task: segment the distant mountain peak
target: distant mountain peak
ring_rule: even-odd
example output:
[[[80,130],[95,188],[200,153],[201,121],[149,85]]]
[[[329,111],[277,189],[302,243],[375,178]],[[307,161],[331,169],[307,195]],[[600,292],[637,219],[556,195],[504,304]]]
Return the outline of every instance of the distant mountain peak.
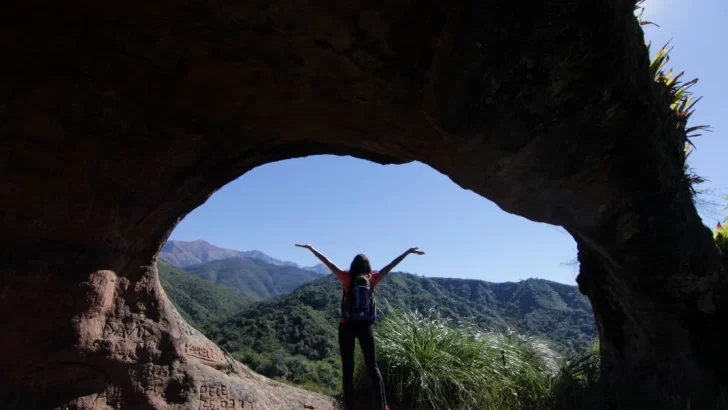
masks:
[[[233,258],[248,258],[257,259],[272,265],[300,267],[299,265],[293,262],[280,260],[272,257],[259,250],[240,251],[233,249],[229,249],[216,246],[202,239],[198,239],[190,241],[169,240],[162,249],[159,256],[174,266],[181,267],[209,262],[222,259]]]

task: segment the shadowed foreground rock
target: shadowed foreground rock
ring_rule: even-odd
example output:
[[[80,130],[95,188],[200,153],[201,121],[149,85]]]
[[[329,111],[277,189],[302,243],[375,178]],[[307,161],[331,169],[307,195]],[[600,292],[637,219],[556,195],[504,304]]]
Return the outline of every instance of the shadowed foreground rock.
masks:
[[[80,284],[81,291],[74,295],[64,295],[54,298],[54,305],[63,308],[63,301],[85,299],[85,311],[73,317],[74,345],[67,345],[69,351],[84,352],[81,356],[69,354],[66,360],[43,360],[45,346],[33,345],[34,357],[16,358],[18,365],[4,367],[2,409],[145,409],[149,408],[170,409],[315,409],[334,410],[338,404],[331,398],[292,387],[255,374],[227,354],[184,321],[169,302],[158,282],[151,275],[134,284],[110,271],[96,271]],[[18,332],[4,337],[5,351],[30,351],[23,343],[27,338]],[[144,305],[147,311],[136,311],[128,302],[137,301],[140,294],[152,300]],[[52,312],[35,311],[30,306],[29,311],[47,317],[54,317]],[[46,334],[48,340],[62,335]]]
[[[225,184],[261,164],[314,154],[349,155],[385,164],[421,161],[447,175],[457,184],[491,200],[507,212],[565,227],[579,244],[580,288],[592,300],[610,383],[629,381],[640,387],[659,386],[670,394],[694,394],[693,387],[726,378],[726,280],[718,251],[696,212],[682,171],[683,145],[660,89],[653,83],[641,30],[633,14],[634,0],[542,2],[524,7],[519,2],[463,1],[230,1],[59,2],[9,0],[0,17],[0,289],[0,409],[96,408],[135,409],[225,408],[283,409],[330,408],[329,399],[250,375],[202,337],[191,334],[162,295],[154,268],[155,256],[177,222]]]

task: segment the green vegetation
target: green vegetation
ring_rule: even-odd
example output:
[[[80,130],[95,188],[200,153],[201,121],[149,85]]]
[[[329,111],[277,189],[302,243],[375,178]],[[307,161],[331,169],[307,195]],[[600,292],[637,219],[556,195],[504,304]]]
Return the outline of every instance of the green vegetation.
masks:
[[[174,266],[161,259],[157,263],[160,281],[166,294],[180,313],[189,323],[203,332],[207,331],[209,325],[220,318],[235,315],[254,302],[253,298],[239,293],[231,289],[213,284]]]
[[[556,354],[545,343],[510,332],[503,334],[484,331],[466,322],[461,322],[454,326],[450,320],[440,319],[432,310],[425,315],[416,312],[396,311],[385,318],[377,328],[378,360],[385,382],[389,401],[399,407],[423,409],[504,409],[517,408],[538,409],[547,396],[551,382],[548,375],[556,371]],[[368,388],[369,382],[360,353],[357,358],[355,377],[360,389]]]
[[[232,265],[245,267],[248,281],[239,283],[267,283],[258,277],[269,278],[269,271],[251,268],[261,262],[238,258],[234,260],[220,260],[192,267],[200,277],[175,268],[163,261],[159,262],[160,277],[166,292],[186,319],[239,360],[263,375],[333,395],[340,390],[340,369],[337,334],[341,285],[333,275],[319,276],[317,280],[307,282],[290,293],[271,299],[252,303],[249,295],[237,292],[231,287],[216,285],[212,281],[232,282],[221,279],[242,277],[233,271]],[[426,278],[404,273],[390,273],[376,290],[383,318],[392,309],[411,311],[437,311],[442,320],[466,322],[479,328],[505,332],[511,329],[547,340],[550,348],[563,353],[586,352],[596,333],[589,302],[575,287],[542,280],[532,279],[516,283],[492,283],[476,280],[444,278]],[[283,275],[290,267],[274,266],[275,271]],[[248,285],[248,289],[258,289]]]
[[[714,238],[716,243],[725,256],[728,252],[728,232],[719,222],[714,233]]]
[[[233,257],[200,264],[184,266],[185,270],[205,280],[234,289],[257,300],[268,299],[287,293],[305,283],[321,277],[320,274],[298,268],[293,266],[275,265],[256,259]]]
[[[688,401],[674,397],[642,398],[644,392],[623,391],[609,395],[604,394],[594,326],[589,303],[574,287],[542,280],[531,279],[516,283],[491,283],[475,280],[419,277],[411,274],[391,273],[378,290],[382,319],[377,327],[378,361],[386,383],[392,408],[539,410],[601,410],[626,408],[692,410]],[[162,284],[181,314],[192,324],[257,372],[284,382],[331,395],[339,395],[341,378],[336,332],[341,285],[331,274],[308,283],[290,293],[273,299],[255,302],[248,296],[204,280],[161,261],[158,265]],[[359,349],[355,376],[360,390],[367,389],[369,382],[363,370]],[[718,407],[702,407],[710,410],[727,408],[728,401],[718,396]]]
[[[620,410],[625,409],[656,410],[724,410],[728,408],[728,396],[725,389],[716,389],[707,385],[701,403],[644,389],[641,385],[622,385],[607,394],[604,389],[597,342],[592,343],[590,351],[576,359],[559,355],[538,339],[512,333],[485,332],[468,323],[443,320],[431,311],[426,314],[403,311],[393,311],[377,327],[378,361],[386,386],[390,408],[428,410],[441,409],[464,410]],[[362,399],[371,396],[365,392],[371,387],[359,352],[356,359],[355,379]]]
[[[664,99],[665,106],[669,108],[674,130],[667,135],[671,143],[676,143],[679,150],[683,173],[683,181],[689,188],[692,195],[696,195],[695,186],[706,181],[695,173],[688,165],[687,160],[693,149],[692,139],[701,135],[697,131],[707,131],[711,128],[706,125],[688,127],[688,122],[694,112],[696,103],[701,99],[695,98],[690,89],[698,82],[697,78],[684,82],[680,80],[686,73],[682,72],[675,74],[672,69],[666,71],[670,49],[665,45],[660,48],[650,62],[649,70]],[[637,18],[641,26],[654,25],[654,23],[642,20],[645,0],[638,0],[635,9],[640,11]],[[649,53],[651,44],[645,43]]]

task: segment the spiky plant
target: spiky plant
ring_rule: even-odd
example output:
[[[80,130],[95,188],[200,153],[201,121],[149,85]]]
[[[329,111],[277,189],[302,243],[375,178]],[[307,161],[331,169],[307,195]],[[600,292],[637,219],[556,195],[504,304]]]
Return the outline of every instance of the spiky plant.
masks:
[[[698,82],[697,77],[684,83],[679,80],[685,75],[684,71],[676,75],[672,69],[665,71],[665,68],[670,59],[669,54],[672,48],[668,48],[668,43],[657,52],[650,65],[650,71],[656,83],[661,85],[667,90],[667,98],[671,112],[673,113],[676,127],[685,137],[684,144],[688,147],[692,145],[691,139],[700,136],[696,131],[705,130],[711,129],[708,125],[695,126],[686,128],[688,122],[695,110],[695,105],[703,97],[695,98],[689,89]],[[647,44],[648,50],[651,44]]]
[[[639,12],[636,16],[641,26],[652,25],[659,27],[658,25],[652,22],[646,21],[643,19],[644,11],[644,7],[641,5],[644,4],[646,0],[638,0],[635,5],[635,10],[639,10]]]
[[[675,133],[678,139],[678,144],[683,147],[681,156],[684,179],[689,186],[692,194],[696,194],[694,186],[706,181],[694,172],[688,165],[687,160],[694,148],[693,139],[702,135],[698,131],[710,131],[710,125],[701,125],[688,127],[688,123],[695,110],[695,106],[702,97],[696,98],[690,90],[699,80],[696,78],[683,82],[684,71],[676,74],[672,69],[665,71],[670,59],[669,55],[672,48],[668,48],[669,42],[658,50],[650,63],[650,73],[654,80],[663,89],[665,101],[670,110]],[[643,19],[644,7],[642,6],[646,0],[638,0],[635,7],[639,12],[636,16],[641,26],[652,25],[658,25]],[[652,43],[646,42],[646,46],[649,52]]]

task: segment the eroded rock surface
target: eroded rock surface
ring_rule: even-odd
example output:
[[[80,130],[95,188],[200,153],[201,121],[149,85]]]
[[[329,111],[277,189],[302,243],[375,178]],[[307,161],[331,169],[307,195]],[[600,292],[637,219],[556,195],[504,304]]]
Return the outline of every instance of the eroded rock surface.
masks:
[[[191,327],[181,318],[163,293],[159,284],[151,275],[133,286],[126,278],[119,278],[113,271],[96,271],[79,286],[87,304],[85,309],[71,321],[76,344],[65,348],[82,353],[78,358],[66,360],[51,354],[43,361],[20,357],[13,363],[4,363],[3,388],[0,403],[3,409],[174,409],[251,409],[262,410],[285,409],[298,410],[311,409],[334,410],[338,404],[331,398],[276,382],[252,372]],[[4,337],[6,351],[29,351],[23,344],[29,343],[38,351],[37,339],[24,337],[19,332]],[[127,303],[140,294],[153,298],[159,305],[153,310],[136,310]],[[37,352],[38,356],[51,352]]]
[[[0,15],[0,352],[0,408],[94,408],[137,409],[196,408],[206,396],[263,409],[330,406],[328,399],[249,375],[204,338],[190,334],[162,296],[153,266],[155,256],[177,222],[219,188],[258,165],[313,154],[350,155],[382,163],[424,162],[509,212],[565,227],[578,243],[582,265],[578,284],[592,301],[610,381],[662,386],[670,395],[725,376],[728,364],[719,341],[727,339],[726,275],[708,229],[700,221],[682,176],[682,144],[662,93],[654,83],[632,0],[539,2],[525,7],[520,2],[375,0],[366,2],[262,0],[103,2],[9,1]]]

